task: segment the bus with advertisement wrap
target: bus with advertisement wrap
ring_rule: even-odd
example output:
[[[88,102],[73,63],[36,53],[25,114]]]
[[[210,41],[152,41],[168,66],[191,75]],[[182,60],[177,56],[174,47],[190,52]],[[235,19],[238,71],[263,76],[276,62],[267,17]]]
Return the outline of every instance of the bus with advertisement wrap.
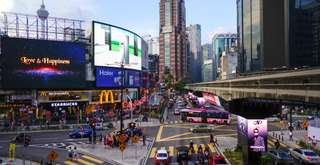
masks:
[[[214,110],[198,108],[194,108],[192,109],[183,109],[180,111],[181,119],[181,120],[185,122],[200,123],[221,124],[230,124],[231,122],[231,113],[228,112],[224,110]]]

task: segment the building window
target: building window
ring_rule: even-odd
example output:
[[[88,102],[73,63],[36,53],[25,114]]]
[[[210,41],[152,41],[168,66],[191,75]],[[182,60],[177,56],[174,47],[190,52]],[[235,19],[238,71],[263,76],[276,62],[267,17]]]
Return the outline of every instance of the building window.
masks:
[[[166,0],[165,5],[165,26],[167,26],[171,25],[171,0]]]
[[[165,58],[165,67],[171,68],[170,67],[170,35],[171,34],[167,33],[165,34],[164,35],[164,42]]]

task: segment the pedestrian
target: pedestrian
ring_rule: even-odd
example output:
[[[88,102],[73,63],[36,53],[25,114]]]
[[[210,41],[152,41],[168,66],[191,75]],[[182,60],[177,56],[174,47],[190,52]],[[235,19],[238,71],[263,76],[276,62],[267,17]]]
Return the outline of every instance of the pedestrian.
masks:
[[[289,131],[289,137],[290,141],[293,141],[293,135],[292,131]]]
[[[143,135],[143,146],[147,145],[146,144],[146,137],[147,136]]]
[[[68,155],[70,160],[73,160],[73,153],[71,148],[69,149],[68,150]]]
[[[214,143],[214,138],[213,134],[210,134],[210,141],[208,142],[213,143]]]
[[[76,160],[77,160],[79,155],[78,155],[77,151],[77,147],[75,146],[74,145],[73,155],[73,159]]]
[[[105,135],[103,140],[105,148],[106,148],[107,144],[107,135]]]
[[[317,143],[315,136],[313,136],[312,141],[312,146],[315,147],[316,147]]]
[[[274,145],[276,146],[274,147],[278,150],[280,146],[280,143],[278,139],[277,139]]]

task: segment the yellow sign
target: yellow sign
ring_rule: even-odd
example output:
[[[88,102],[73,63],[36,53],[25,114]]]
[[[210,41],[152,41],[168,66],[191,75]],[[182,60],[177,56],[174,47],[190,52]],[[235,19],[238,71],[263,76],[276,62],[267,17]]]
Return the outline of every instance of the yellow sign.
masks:
[[[48,155],[48,160],[53,161],[57,159],[58,155],[53,149]]]
[[[16,144],[10,143],[9,150],[9,157],[11,161],[14,161],[15,157],[15,152]]]
[[[110,90],[103,90],[102,92],[101,90],[100,97],[100,104],[113,103],[114,103],[114,101],[113,92]]]
[[[126,149],[126,145],[123,143],[122,142],[119,146],[120,151],[122,152]]]

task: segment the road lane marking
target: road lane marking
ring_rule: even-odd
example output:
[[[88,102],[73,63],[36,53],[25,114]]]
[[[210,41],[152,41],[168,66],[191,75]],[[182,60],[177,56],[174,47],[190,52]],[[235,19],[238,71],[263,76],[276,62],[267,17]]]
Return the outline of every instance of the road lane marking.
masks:
[[[163,131],[163,127],[162,124],[159,128],[156,139],[156,142],[160,141],[161,135]]]
[[[162,142],[167,141],[165,142],[169,141],[173,141],[184,140],[199,139],[208,138],[211,136],[195,136],[193,137],[189,137],[181,138],[167,139],[162,140],[159,142]]]
[[[156,154],[157,150],[157,148],[155,147],[153,147],[150,153],[150,157],[149,155],[150,158],[154,158]]]
[[[169,156],[174,156],[174,147],[173,146],[169,146],[168,153],[169,151]]]
[[[216,150],[212,143],[211,143],[207,145],[209,146],[209,148],[212,153],[216,153]]]
[[[165,125],[165,127],[170,128],[181,128],[190,129],[191,127],[191,126],[177,125]]]
[[[93,163],[89,162],[82,159],[78,159],[75,161],[79,161],[77,162],[87,165],[96,165]]]
[[[82,155],[82,157],[96,163],[100,164],[105,163],[103,161],[96,159],[92,157],[86,155]]]
[[[192,134],[192,132],[187,132],[185,133],[179,134],[172,136],[167,137],[160,140],[161,141],[165,141],[176,138],[182,136]]]
[[[67,160],[63,162],[67,165],[80,165],[78,164],[68,160]]]

